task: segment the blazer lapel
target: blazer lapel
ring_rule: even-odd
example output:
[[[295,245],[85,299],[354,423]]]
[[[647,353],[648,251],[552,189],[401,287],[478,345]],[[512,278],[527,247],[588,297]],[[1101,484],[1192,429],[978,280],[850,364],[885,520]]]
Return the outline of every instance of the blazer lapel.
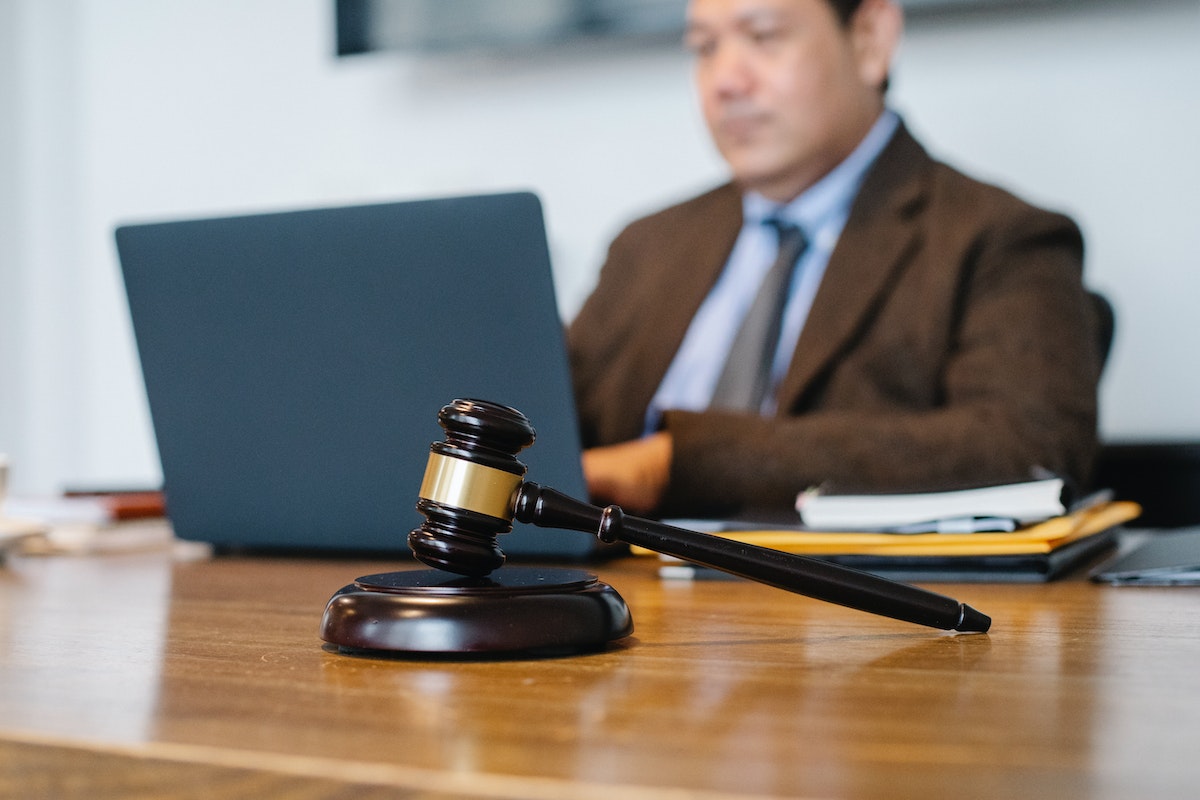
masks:
[[[715,212],[697,220],[699,224],[690,236],[690,246],[682,252],[679,260],[675,265],[671,286],[675,302],[664,304],[662,324],[669,327],[663,332],[670,345],[664,349],[668,360],[673,358],[694,316],[723,271],[742,225],[742,210],[740,194],[730,183],[716,199]]]
[[[828,265],[779,392],[779,407],[783,412],[802,398],[829,363],[834,360],[861,327],[869,324],[875,304],[920,241],[920,232],[910,221],[924,201],[926,169],[932,162],[902,124],[867,176]]]
[[[599,433],[602,439],[618,440],[635,438],[641,433],[647,408],[676,354],[692,320],[723,270],[742,226],[742,194],[730,183],[692,201],[686,215],[677,215],[665,234],[642,244],[644,251],[640,256],[653,271],[653,281],[646,285],[638,310],[642,323],[632,349],[624,356],[623,367],[626,378],[620,386],[620,396],[607,403],[605,430]]]
[[[686,244],[661,255],[665,266],[662,277],[660,300],[654,310],[656,335],[646,338],[638,356],[636,370],[639,377],[634,383],[643,396],[628,404],[643,409],[648,405],[676,354],[697,311],[708,295],[724,268],[742,225],[741,192],[732,184],[728,184],[714,191],[708,206],[695,218],[695,222],[686,233]]]

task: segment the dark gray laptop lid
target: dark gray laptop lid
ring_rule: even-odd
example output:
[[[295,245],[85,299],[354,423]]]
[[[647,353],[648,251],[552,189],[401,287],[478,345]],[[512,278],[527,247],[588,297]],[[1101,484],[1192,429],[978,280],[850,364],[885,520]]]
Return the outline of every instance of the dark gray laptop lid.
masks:
[[[404,551],[408,531],[421,522],[414,505],[431,442],[443,438],[435,413],[456,397],[475,397],[514,406],[527,414],[537,431],[537,442],[522,454],[531,479],[583,498],[579,442],[561,321],[557,312],[541,206],[528,192],[121,226],[116,239],[163,472],[169,513],[179,537],[239,548],[312,548],[335,551]],[[500,541],[507,553],[581,557],[595,547],[590,535],[519,526]]]

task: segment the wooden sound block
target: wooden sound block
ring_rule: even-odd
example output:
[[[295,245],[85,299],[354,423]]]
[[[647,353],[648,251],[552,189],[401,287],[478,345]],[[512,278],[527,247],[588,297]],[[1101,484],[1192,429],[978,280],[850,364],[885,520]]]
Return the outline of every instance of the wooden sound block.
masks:
[[[624,599],[610,586],[583,570],[505,567],[484,578],[465,577],[438,570],[401,571],[364,576],[335,593],[326,606],[321,625],[321,637],[346,652],[373,651],[400,654],[556,655],[596,650],[633,632],[632,618]]]

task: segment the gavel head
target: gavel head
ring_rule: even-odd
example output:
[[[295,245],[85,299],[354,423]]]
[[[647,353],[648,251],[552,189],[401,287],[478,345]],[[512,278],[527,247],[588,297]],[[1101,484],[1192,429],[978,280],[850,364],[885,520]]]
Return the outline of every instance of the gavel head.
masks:
[[[514,498],[522,483],[527,467],[515,457],[518,452],[533,443],[536,434],[528,419],[516,409],[486,401],[458,399],[440,409],[437,420],[447,434],[444,442],[433,442],[416,509],[427,519],[410,533],[408,541],[415,558],[432,567],[467,576],[484,577],[503,564],[504,556],[497,543],[497,536],[512,529]]]

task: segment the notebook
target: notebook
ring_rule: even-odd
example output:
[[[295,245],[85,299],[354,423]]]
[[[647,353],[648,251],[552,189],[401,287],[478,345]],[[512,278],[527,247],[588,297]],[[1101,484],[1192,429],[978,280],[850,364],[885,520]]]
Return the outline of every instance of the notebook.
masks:
[[[423,520],[414,509],[431,442],[444,438],[435,418],[440,407],[458,397],[486,399],[515,407],[530,417],[538,440],[518,457],[529,466],[528,479],[585,498],[578,433],[562,326],[556,304],[541,206],[535,195],[523,192],[124,225],[115,234],[163,475],[168,512],[178,536],[228,549],[406,553],[408,532]],[[589,555],[598,545],[593,535],[519,525],[499,541],[507,554],[575,558]]]

